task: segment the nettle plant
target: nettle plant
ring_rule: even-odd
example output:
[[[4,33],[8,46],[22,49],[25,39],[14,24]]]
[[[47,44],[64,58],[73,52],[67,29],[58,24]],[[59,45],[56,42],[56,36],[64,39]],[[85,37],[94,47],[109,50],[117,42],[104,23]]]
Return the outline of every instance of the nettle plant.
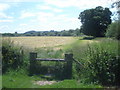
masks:
[[[12,68],[10,69],[15,69],[20,67],[21,65],[22,67],[23,61],[23,51],[22,47],[18,46],[15,46],[13,41],[12,41],[9,39],[3,39],[2,42],[2,72],[5,73],[8,69]]]
[[[113,41],[115,42],[102,42],[98,44],[99,43],[97,43],[93,45],[89,45],[88,50],[86,52],[87,57],[86,58],[87,62],[88,62],[86,66],[87,70],[88,78],[89,76],[89,81],[90,81],[102,84],[103,85],[118,85],[119,83],[119,76],[120,66],[119,68],[120,64],[120,54],[118,52],[118,48],[117,44],[118,46],[117,42]]]

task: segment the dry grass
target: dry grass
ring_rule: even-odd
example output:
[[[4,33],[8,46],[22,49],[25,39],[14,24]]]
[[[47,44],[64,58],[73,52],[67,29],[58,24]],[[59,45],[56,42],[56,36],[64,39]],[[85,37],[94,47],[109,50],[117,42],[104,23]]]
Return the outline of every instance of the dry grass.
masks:
[[[44,37],[40,37],[34,36],[36,37],[10,37],[12,41],[13,40],[15,44],[29,48],[39,48],[44,47],[44,48],[48,47],[61,48],[63,47],[61,46],[67,45],[72,43],[77,39],[74,37],[58,37],[46,36],[48,37],[44,36],[46,37],[42,36]]]

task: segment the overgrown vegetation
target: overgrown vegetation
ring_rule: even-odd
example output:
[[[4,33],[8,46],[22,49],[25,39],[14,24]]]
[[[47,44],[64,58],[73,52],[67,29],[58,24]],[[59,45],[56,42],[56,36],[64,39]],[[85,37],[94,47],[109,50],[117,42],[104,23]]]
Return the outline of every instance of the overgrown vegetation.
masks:
[[[79,29],[66,31],[64,30],[60,32],[54,31],[55,30],[41,32],[31,31],[27,32],[23,34],[18,34],[16,31],[14,34],[8,33],[3,34],[3,36],[78,36],[80,35],[79,31],[81,30],[84,34],[88,35],[92,35],[93,36],[85,37],[80,37],[76,38],[76,42],[71,43],[67,44],[64,45],[60,43],[60,45],[54,46],[51,42],[49,43],[53,46],[51,47],[46,47],[44,44],[44,47],[33,49],[28,49],[18,45],[9,39],[3,39],[2,46],[2,61],[3,83],[3,88],[43,88],[69,88],[88,88],[86,87],[91,88],[97,87],[98,88],[104,86],[104,87],[109,86],[120,86],[119,80],[120,64],[120,52],[118,52],[120,43],[120,33],[118,33],[120,29],[119,28],[120,24],[119,21],[117,21],[111,24],[108,28],[106,33],[106,29],[107,27],[111,22],[111,13],[108,8],[103,8],[99,6],[94,9],[85,10],[85,11],[80,13],[79,19],[81,19],[82,24],[83,24],[80,30]],[[58,62],[32,61],[32,65],[31,63],[29,56],[29,52],[31,52],[32,51],[37,52],[38,56],[36,57],[45,58],[64,58],[64,54],[67,53],[73,53],[74,57],[77,63],[73,62],[72,72],[73,70],[72,76],[72,80],[65,80],[64,76],[67,74],[65,70],[66,65],[62,62]],[[41,86],[34,84],[34,82],[39,80],[58,80],[56,81],[62,80],[64,81],[62,81],[53,85],[49,85]],[[93,38],[96,37],[100,37],[105,35],[105,32],[106,36],[111,38]],[[111,37],[115,37],[114,41]],[[58,38],[56,42],[58,45]],[[38,39],[36,40],[40,42]],[[34,44],[33,42],[32,47]],[[34,39],[38,37],[33,38]]]
[[[18,47],[14,45],[12,41],[9,39],[7,40],[3,40],[2,43],[2,72],[4,73],[10,68],[14,69],[19,68],[22,66],[23,62],[23,52],[22,47]]]
[[[89,72],[89,76],[88,74],[90,81],[100,83],[98,84],[107,85],[119,85],[119,73],[118,75],[120,68],[119,69],[120,63],[120,54],[118,52],[118,45],[117,43],[119,42],[113,41],[106,41],[106,42],[105,44],[105,40],[103,44],[103,42],[100,42],[100,43],[89,47],[86,54],[87,54],[88,66]]]
[[[29,57],[28,55],[30,53],[27,51],[30,51],[26,49],[22,46],[16,45],[14,43],[10,38],[6,39],[3,38],[2,41],[2,72],[3,74],[12,69],[17,70],[18,69],[22,69],[20,68],[25,69],[27,69],[29,64],[28,56]]]
[[[77,41],[70,45],[65,46],[63,49],[55,50],[52,49],[54,48],[43,48],[34,50],[38,53],[38,57],[43,58],[64,58],[64,54],[62,53],[73,53],[74,57],[74,59],[80,62],[81,64],[82,65],[76,64],[74,61],[73,66],[73,77],[72,77],[78,84],[74,86],[70,86],[73,87],[78,87],[78,85],[84,85],[79,87],[87,87],[86,85],[91,85],[89,84],[96,85],[94,84],[101,85],[119,85],[119,73],[118,73],[120,69],[119,67],[120,63],[120,53],[118,53],[118,42],[120,45],[119,41],[105,38],[103,39],[99,39],[87,40],[80,38]],[[3,87],[9,87],[11,86],[7,86],[9,82],[10,83],[13,85],[10,87],[19,87],[18,83],[20,84],[21,80],[19,80],[19,78],[23,78],[24,75],[26,77],[25,81],[26,83],[31,82],[27,85],[26,86],[21,84],[21,87],[41,87],[41,86],[32,84],[32,81],[39,80],[62,80],[65,73],[66,73],[64,70],[64,63],[60,62],[43,62],[45,61],[39,62],[39,61],[35,64],[36,70],[34,67],[32,71],[29,72],[29,54],[26,54],[30,52],[26,52],[25,54],[26,49],[23,54],[19,52],[23,49],[20,49],[18,46],[16,50],[16,46],[9,40],[10,41],[3,41],[3,43],[7,42],[11,42],[12,43],[5,43],[9,45],[4,46],[6,45],[2,45],[7,48],[9,47],[9,53],[11,52],[11,49],[14,53],[8,55],[8,54],[2,54],[7,56],[6,57],[4,60],[9,60],[9,58],[14,61],[14,60],[18,60],[17,62],[21,61],[21,63],[17,63],[17,67],[15,64],[6,62],[4,61],[3,67],[7,70],[3,71],[7,73],[3,74]],[[42,86],[44,87],[58,87],[58,85],[62,85],[65,87],[69,87],[69,85],[67,84],[59,84],[58,82],[58,84],[47,86]],[[24,56],[23,59],[13,59],[16,57],[12,56],[12,54],[16,55],[15,51],[16,53],[17,51],[17,55],[22,55]],[[50,77],[46,77],[43,75],[53,75]],[[31,76],[29,76],[30,74],[30,72],[33,72]],[[8,68],[5,68],[5,64],[6,66]],[[16,66],[16,70],[15,68],[12,68]],[[21,67],[24,66],[24,68]],[[79,80],[79,84],[78,82]]]
[[[120,40],[120,21],[116,21],[111,24],[109,26],[107,30],[106,35],[108,37],[112,37],[116,39]]]
[[[103,85],[118,85],[120,84],[119,81],[119,73],[120,67],[119,69],[120,61],[120,53],[118,52],[119,46],[117,45],[120,45],[120,42],[116,40],[116,41],[110,39],[106,40],[108,39],[105,40],[91,43],[85,46],[79,46],[81,47],[75,46],[74,45],[72,50],[71,50],[74,54],[75,59],[79,60],[79,63],[80,61],[82,65],[80,67],[80,65],[78,66],[77,64],[76,69],[77,75],[79,75],[78,79],[83,80],[83,81],[89,83],[87,82],[91,83],[89,82],[97,83]]]

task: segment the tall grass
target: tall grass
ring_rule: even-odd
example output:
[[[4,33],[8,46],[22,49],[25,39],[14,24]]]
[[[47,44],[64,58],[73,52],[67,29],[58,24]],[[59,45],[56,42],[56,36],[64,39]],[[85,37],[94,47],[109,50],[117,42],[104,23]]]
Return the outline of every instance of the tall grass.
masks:
[[[74,67],[74,69],[75,67],[74,72],[75,70],[77,75],[74,75],[78,77],[79,75],[79,79],[83,79],[85,83],[86,82],[91,82],[98,83],[104,85],[118,85],[119,83],[119,73],[118,73],[120,69],[119,67],[120,63],[120,53],[118,51],[119,46],[120,42],[116,40],[117,41],[109,39],[104,39],[103,41],[92,43],[84,45],[85,46],[80,45],[80,47],[77,45],[73,46],[72,53],[73,51],[74,57],[75,59],[80,61],[83,66],[77,65],[77,63]]]
[[[64,53],[63,55],[64,51],[64,50],[61,49],[55,50],[52,48],[37,48],[36,47],[35,52],[37,52],[38,57],[41,58],[64,58]]]
[[[8,71],[10,70],[8,69],[19,69],[23,67],[24,66],[26,66],[27,68],[28,65],[28,61],[29,63],[28,58],[28,57],[26,53],[25,52],[25,48],[23,48],[23,47],[18,45],[14,45],[14,43],[10,38],[6,39],[3,38],[2,41],[2,72],[4,73]],[[26,67],[23,68],[24,69]]]

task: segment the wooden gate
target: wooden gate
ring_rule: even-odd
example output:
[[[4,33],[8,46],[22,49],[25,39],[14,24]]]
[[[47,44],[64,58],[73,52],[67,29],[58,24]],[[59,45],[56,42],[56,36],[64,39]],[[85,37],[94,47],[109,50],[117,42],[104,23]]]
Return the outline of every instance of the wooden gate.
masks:
[[[30,70],[35,67],[32,66],[36,64],[36,61],[54,61],[59,62],[57,61],[62,62],[66,62],[66,68],[63,68],[66,70],[66,74],[65,78],[68,79],[70,79],[72,76],[72,64],[74,59],[73,58],[73,54],[65,54],[65,59],[57,59],[51,58],[53,59],[47,58],[42,59],[44,58],[37,58],[37,53],[33,52],[30,52]]]

